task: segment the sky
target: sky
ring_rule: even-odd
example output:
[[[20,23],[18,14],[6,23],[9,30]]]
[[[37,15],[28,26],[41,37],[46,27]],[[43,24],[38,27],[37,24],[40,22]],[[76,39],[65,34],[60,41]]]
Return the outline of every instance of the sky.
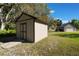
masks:
[[[50,16],[61,19],[63,22],[64,23],[65,23],[71,20],[72,19],[79,19],[79,3],[50,3],[49,2],[48,7],[51,11],[50,12]]]

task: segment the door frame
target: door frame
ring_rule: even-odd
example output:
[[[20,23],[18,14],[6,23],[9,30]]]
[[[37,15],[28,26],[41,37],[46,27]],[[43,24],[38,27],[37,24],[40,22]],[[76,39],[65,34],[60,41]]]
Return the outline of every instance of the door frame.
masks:
[[[27,23],[25,22],[20,23],[20,38],[21,38],[21,40],[27,40]],[[25,26],[26,30],[24,30],[24,24],[26,27]],[[26,33],[26,35],[24,36],[24,33]],[[25,37],[26,36],[26,37]]]

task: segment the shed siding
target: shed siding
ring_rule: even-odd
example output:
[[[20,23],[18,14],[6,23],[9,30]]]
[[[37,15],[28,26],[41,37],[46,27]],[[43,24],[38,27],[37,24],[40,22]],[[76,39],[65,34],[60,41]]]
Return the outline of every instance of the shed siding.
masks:
[[[16,26],[17,34],[17,38],[20,39],[22,38],[21,34],[20,30],[22,29],[20,27],[22,26],[19,24],[24,23],[28,24],[26,25],[27,29],[25,30],[27,30],[26,35],[27,33],[26,37],[27,37],[25,41],[26,41],[26,40],[31,42],[35,39],[34,38],[33,34],[34,36],[33,31],[33,20],[26,20],[28,21],[17,22],[16,24],[17,28]],[[22,39],[22,40],[23,40],[24,39]]]
[[[34,28],[33,21],[34,20],[27,20],[27,40],[32,42],[34,39],[34,33],[33,28],[34,30],[33,26]]]
[[[41,40],[42,39],[43,39],[48,36],[48,26],[44,23],[38,20],[38,21],[34,19],[37,19],[33,17],[25,14],[22,14],[19,19],[19,17],[17,18],[20,20],[18,20],[16,24],[17,38],[23,40],[24,38],[24,41],[35,42],[37,42]],[[26,28],[26,29],[25,30],[25,28]]]
[[[43,39],[48,36],[48,32],[47,29],[48,29],[47,25],[36,22],[35,23],[35,42],[37,42],[41,40],[42,39]]]
[[[20,23],[18,21],[16,24],[16,35],[19,40],[20,38]]]
[[[19,22],[20,20],[20,22],[31,18],[31,17],[24,15],[22,15],[18,21]]]

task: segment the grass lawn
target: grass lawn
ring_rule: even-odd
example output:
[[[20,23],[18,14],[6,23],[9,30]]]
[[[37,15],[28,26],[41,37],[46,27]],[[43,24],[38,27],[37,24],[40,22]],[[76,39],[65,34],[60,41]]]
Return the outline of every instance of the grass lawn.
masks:
[[[42,40],[37,43],[23,43],[12,48],[6,49],[4,49],[0,48],[0,55],[22,55],[20,56],[25,55],[38,55],[43,56],[41,55],[46,56],[48,56],[46,55],[51,56],[60,56],[58,55],[63,56],[63,55],[66,56],[68,55],[69,56],[79,55],[79,32],[49,32],[48,37]]]

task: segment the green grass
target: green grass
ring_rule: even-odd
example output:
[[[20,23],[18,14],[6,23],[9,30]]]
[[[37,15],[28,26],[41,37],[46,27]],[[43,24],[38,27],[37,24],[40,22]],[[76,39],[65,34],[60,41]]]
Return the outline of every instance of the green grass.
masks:
[[[57,56],[58,55],[79,55],[79,32],[53,32],[52,35],[54,36],[58,36],[59,38],[63,38],[63,39],[60,44],[59,44],[57,48],[59,48],[56,50],[60,53],[55,52]],[[56,51],[55,49],[54,51]]]
[[[46,56],[77,56],[78,55],[79,57],[79,32],[49,32],[48,37],[36,43],[23,43],[20,45],[18,45],[12,48],[7,49],[9,50],[4,49],[6,50],[1,49],[3,50],[0,49],[0,55],[22,55],[20,56],[25,55],[36,55],[34,56],[38,55],[43,56],[41,55]]]

